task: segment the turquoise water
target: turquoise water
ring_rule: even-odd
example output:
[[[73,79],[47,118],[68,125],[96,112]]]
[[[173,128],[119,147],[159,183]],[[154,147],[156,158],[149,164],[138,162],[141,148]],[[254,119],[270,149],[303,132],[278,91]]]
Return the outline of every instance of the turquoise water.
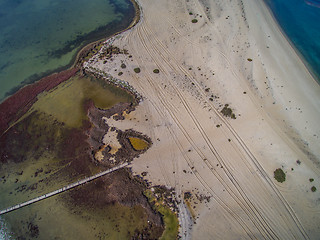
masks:
[[[129,0],[45,0],[0,0],[0,101],[13,93],[22,86],[39,79],[47,74],[56,70],[61,70],[71,64],[78,50],[87,43],[100,39],[123,28],[128,25],[134,15],[134,9]]]
[[[265,0],[279,24],[289,39],[302,56],[303,60],[318,82],[320,83],[320,0]]]
[[[132,3],[128,0],[40,0],[0,0],[0,102],[26,84],[31,83],[50,73],[68,68],[72,63],[78,51],[85,45],[89,43],[106,37],[127,27],[131,22],[135,13]],[[13,239],[11,231],[12,227],[18,227],[10,224],[4,220],[7,216],[0,216],[0,240],[4,240]],[[2,203],[4,197],[0,195]],[[19,216],[15,219],[19,221]],[[0,166],[1,171],[3,167],[4,166]],[[17,197],[15,201],[19,201]],[[3,208],[8,206],[0,206]]]

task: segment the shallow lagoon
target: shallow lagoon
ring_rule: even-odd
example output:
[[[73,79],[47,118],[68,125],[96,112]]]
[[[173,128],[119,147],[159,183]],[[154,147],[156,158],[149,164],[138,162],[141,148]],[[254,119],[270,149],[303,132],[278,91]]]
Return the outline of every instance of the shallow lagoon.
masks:
[[[87,135],[91,124],[85,111],[88,101],[92,101],[95,106],[101,109],[107,109],[119,102],[134,102],[134,97],[125,91],[93,77],[77,75],[48,92],[44,92],[38,96],[38,100],[22,118],[0,137],[0,155],[1,159],[0,172],[0,190],[1,194],[0,205],[3,208],[29,200],[60,188],[66,185],[86,177],[107,169],[92,160],[90,146],[87,141]],[[123,169],[74,189],[17,210],[1,216],[1,231],[5,232],[5,227],[12,231],[10,235],[17,239],[129,239],[138,232],[142,232],[149,227],[150,211],[146,211],[146,199],[142,197],[143,202],[137,197],[144,187],[140,180],[133,178]],[[132,199],[139,202],[133,204],[129,203]],[[5,237],[2,232],[0,239]],[[158,227],[158,232],[163,228]]]
[[[75,1],[71,0],[30,0],[22,1],[0,0],[0,102],[8,95],[12,93],[25,84],[38,80],[49,73],[54,71],[63,69],[72,64],[78,50],[86,44],[90,42],[104,38],[113,33],[124,28],[131,22],[135,12],[131,3],[127,0],[94,0],[90,1],[82,0]]]

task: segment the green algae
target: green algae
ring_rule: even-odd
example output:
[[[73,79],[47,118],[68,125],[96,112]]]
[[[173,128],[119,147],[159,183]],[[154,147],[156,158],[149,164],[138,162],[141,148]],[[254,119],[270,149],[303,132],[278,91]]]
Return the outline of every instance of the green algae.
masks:
[[[163,216],[165,225],[165,230],[163,234],[160,239],[163,240],[168,240],[177,239],[179,227],[179,222],[177,216],[168,208],[161,206],[163,207],[159,207],[158,210]]]
[[[147,149],[150,145],[148,142],[143,139],[135,137],[129,137],[129,140],[133,148],[137,151],[139,151]]]
[[[49,92],[44,92],[39,96],[37,101],[31,108],[2,138],[0,152],[2,156],[7,155],[7,161],[0,166],[0,176],[4,176],[0,185],[1,196],[1,206],[8,207],[31,199],[40,196],[83,178],[104,170],[103,166],[98,166],[92,161],[90,149],[87,140],[86,132],[90,127],[85,109],[85,105],[90,99],[97,108],[106,109],[119,102],[134,102],[133,97],[124,90],[114,87],[101,80],[88,77],[75,76]],[[149,227],[149,217],[144,207],[138,204],[131,206],[120,204],[116,202],[97,207],[94,200],[90,206],[75,204],[70,204],[70,191],[23,208],[5,215],[6,220],[11,226],[16,238],[23,237],[30,239],[53,239],[57,238],[68,239],[130,239],[137,234],[142,232]],[[86,184],[86,186],[80,186],[77,190],[85,187],[96,186]],[[169,219],[165,217],[165,223]]]
[[[52,91],[43,93],[38,97],[38,101],[32,107],[31,111],[37,111],[44,112],[55,117],[59,121],[64,123],[70,127],[75,127],[79,128],[87,117],[84,106],[85,101],[91,99],[97,108],[106,109],[120,102],[133,102],[134,100],[133,96],[119,88],[110,85],[103,80],[87,77],[81,77],[77,75],[66,82],[60,85]]]
[[[144,193],[146,197],[147,197],[149,202],[153,204],[155,210],[161,213],[165,225],[165,229],[161,237],[159,238],[162,240],[166,240],[177,239],[179,231],[179,221],[175,212],[172,211],[169,207],[164,204],[163,203],[163,197],[160,197],[158,200],[155,196],[150,190],[146,190]]]
[[[8,160],[1,164],[0,175],[5,177],[3,182],[0,186],[0,190],[2,194],[1,202],[2,206],[9,206],[20,203],[57,189],[78,179],[84,177],[85,174],[94,174],[101,170],[94,163],[90,162],[90,156],[84,154],[83,157],[87,157],[85,172],[82,168],[77,175],[69,175],[74,172],[72,164],[84,160],[77,157],[71,157],[64,152],[71,147],[65,144],[66,140],[70,137],[70,132],[79,131],[75,129],[71,129],[64,124],[58,121],[51,115],[40,112],[33,112],[27,116],[8,131],[4,138],[1,139],[1,147],[0,151],[2,156],[6,155]],[[84,144],[78,144],[77,148],[70,149],[72,155],[78,149],[83,149],[85,154]]]
[[[107,205],[98,209],[87,209],[78,206],[70,207],[63,202],[69,193],[67,192],[26,207],[17,211],[4,216],[6,220],[11,223],[11,230],[15,233],[15,237],[19,238],[36,239],[120,239],[131,239],[136,230],[143,230],[147,225],[147,217],[142,206],[137,205],[132,207],[120,205],[121,204]],[[34,226],[38,231],[31,231],[30,225]]]

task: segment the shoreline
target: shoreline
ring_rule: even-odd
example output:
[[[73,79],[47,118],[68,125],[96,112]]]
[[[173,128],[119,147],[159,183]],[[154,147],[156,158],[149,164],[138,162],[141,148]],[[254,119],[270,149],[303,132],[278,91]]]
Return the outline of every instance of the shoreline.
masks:
[[[306,152],[315,164],[320,165],[320,154],[317,149],[317,136],[320,133],[315,120],[320,112],[320,107],[316,104],[320,99],[320,85],[314,77],[297,51],[291,43],[274,17],[271,11],[263,0],[260,5],[258,2],[255,6],[260,6],[262,14],[257,23],[251,24],[254,28],[252,34],[260,42],[256,42],[257,46],[261,49],[257,56],[262,63],[260,67],[265,70],[254,73],[253,78],[266,78],[267,82],[267,91],[260,89],[264,86],[258,86],[260,94],[264,100],[261,100],[261,104],[269,111],[268,115],[271,122],[276,126],[282,127],[284,132],[293,144],[299,147],[301,151]],[[258,36],[258,31],[262,35],[267,35],[257,28],[260,26],[264,27],[272,36],[263,38]],[[293,103],[294,103],[300,107],[294,107]],[[280,88],[286,88],[285,92]],[[270,47],[265,50],[265,46]],[[276,129],[277,133],[281,129]]]
[[[318,151],[317,145],[320,132],[316,120],[320,115],[320,110],[317,103],[319,87],[273,21],[266,8],[260,2],[240,1],[221,2],[211,1],[173,1],[139,0],[143,13],[143,18],[135,28],[122,34],[114,40],[113,46],[127,49],[132,58],[121,55],[115,56],[111,62],[96,58],[88,66],[102,72],[114,74],[122,63],[127,66],[120,77],[145,97],[135,112],[127,116],[135,125],[135,129],[151,137],[154,144],[146,153],[132,162],[132,168],[135,173],[147,172],[147,179],[156,185],[175,187],[180,210],[186,208],[184,196],[187,192],[188,203],[193,211],[194,218],[188,216],[187,211],[182,210],[180,217],[180,235],[184,239],[241,238],[278,238],[282,239],[307,238],[319,235],[315,222],[320,219],[315,213],[320,210],[316,203],[319,193],[309,191],[312,186],[308,179],[313,177],[315,186],[319,182]],[[286,174],[286,181],[280,184],[274,177],[274,171],[280,167]],[[226,104],[231,109],[235,119],[224,116],[221,112]],[[124,122],[119,121],[117,127],[128,125]],[[132,70],[139,67],[141,71],[137,74]],[[219,216],[220,222],[214,221]]]
[[[71,68],[78,66],[80,64],[81,66],[81,60],[97,45],[101,44],[109,39],[110,39],[132,28],[139,22],[140,18],[141,11],[139,6],[137,2],[134,0],[128,0],[132,3],[135,10],[135,15],[132,20],[129,26],[124,29],[110,35],[101,39],[90,43],[83,47],[76,55],[76,57],[75,57]]]
[[[44,73],[40,73],[39,75],[43,77],[38,78],[40,77],[33,78],[35,77],[31,76],[27,79],[26,79],[17,86],[9,90],[6,94],[2,100],[1,98],[0,104],[2,104],[5,100],[9,98],[15,94],[20,90],[25,87],[33,84],[37,82],[42,80],[42,79],[52,75],[57,74],[66,70],[69,70],[75,67],[79,64],[79,62],[82,57],[81,55],[84,55],[91,51],[95,46],[96,45],[104,41],[121,33],[122,32],[127,30],[131,28],[139,21],[140,17],[140,10],[138,4],[133,0],[129,0],[132,4],[135,12],[133,17],[128,26],[126,27],[122,30],[117,30],[116,32],[97,40],[92,41],[88,40],[85,41],[80,45],[80,48],[70,61],[66,66],[63,66],[53,70],[50,70]],[[112,22],[105,25],[108,26],[113,23]]]
[[[266,0],[263,0],[263,2],[270,15],[272,16],[273,20],[276,24],[283,36],[287,40],[291,47],[295,52],[298,56],[301,61],[309,72],[313,79],[320,85],[320,72],[319,74],[314,71],[313,68],[308,62],[303,55],[298,49],[295,45],[290,39],[287,35],[284,30],[281,26],[277,19],[273,13],[272,9],[270,8],[266,2]]]
[[[320,115],[320,109],[316,101],[320,87],[281,31],[265,3],[254,3],[247,0],[228,3],[171,1],[139,0],[139,18],[143,9],[144,15],[140,22],[108,38],[116,37],[113,44],[121,49],[127,49],[132,56],[117,55],[107,62],[98,59],[88,66],[112,76],[123,62],[127,67],[117,79],[127,83],[145,97],[136,110],[123,116],[131,121],[114,121],[115,127],[124,129],[134,126],[135,131],[142,132],[151,138],[153,145],[148,151],[132,162],[132,172],[140,175],[144,172],[152,184],[174,187],[180,211],[179,220],[181,225],[180,232],[182,239],[242,238],[247,239],[253,238],[306,239],[318,236],[319,232],[316,224],[320,219],[317,214],[320,210],[318,203],[319,192],[310,192],[311,177],[316,185],[320,182],[318,161],[320,156],[318,146],[320,132],[317,121]],[[274,179],[274,171],[280,167],[286,174],[286,182],[280,183]],[[235,119],[222,115],[223,106],[229,106],[234,113]],[[186,209],[186,205],[192,209],[192,217]],[[142,72],[133,72],[138,66]],[[80,51],[77,57],[81,60]]]
[[[140,18],[140,9],[138,4],[134,0],[130,0],[135,10],[135,15],[132,20],[128,27],[111,35],[99,40],[90,43],[81,48],[76,55],[71,61],[71,63],[66,66],[53,71],[49,74],[32,83],[25,85],[19,89],[11,95],[5,98],[0,104],[0,110],[4,116],[0,122],[0,135],[4,134],[10,126],[9,127],[10,122],[18,120],[32,105],[36,101],[37,95],[44,91],[48,91],[52,89],[61,83],[67,80],[78,72],[82,69],[82,61],[96,46],[109,39],[116,36],[129,29],[135,26],[139,22]],[[40,88],[37,90],[33,90],[33,88]],[[70,76],[69,72],[73,72]],[[54,79],[54,83],[50,82]],[[20,98],[24,98],[22,102]]]

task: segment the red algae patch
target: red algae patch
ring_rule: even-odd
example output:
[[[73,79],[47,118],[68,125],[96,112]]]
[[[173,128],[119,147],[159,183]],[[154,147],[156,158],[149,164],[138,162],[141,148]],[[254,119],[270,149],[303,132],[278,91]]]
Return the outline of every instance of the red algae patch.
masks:
[[[38,94],[44,91],[48,91],[55,87],[64,81],[68,80],[70,77],[75,75],[79,70],[78,68],[71,68],[73,69],[66,70],[62,72],[50,75],[51,76],[46,77],[35,83],[27,86],[23,88],[0,104],[0,110],[1,114],[0,123],[0,135],[7,129],[12,122],[16,120],[21,116],[28,111],[32,104],[36,102]]]

